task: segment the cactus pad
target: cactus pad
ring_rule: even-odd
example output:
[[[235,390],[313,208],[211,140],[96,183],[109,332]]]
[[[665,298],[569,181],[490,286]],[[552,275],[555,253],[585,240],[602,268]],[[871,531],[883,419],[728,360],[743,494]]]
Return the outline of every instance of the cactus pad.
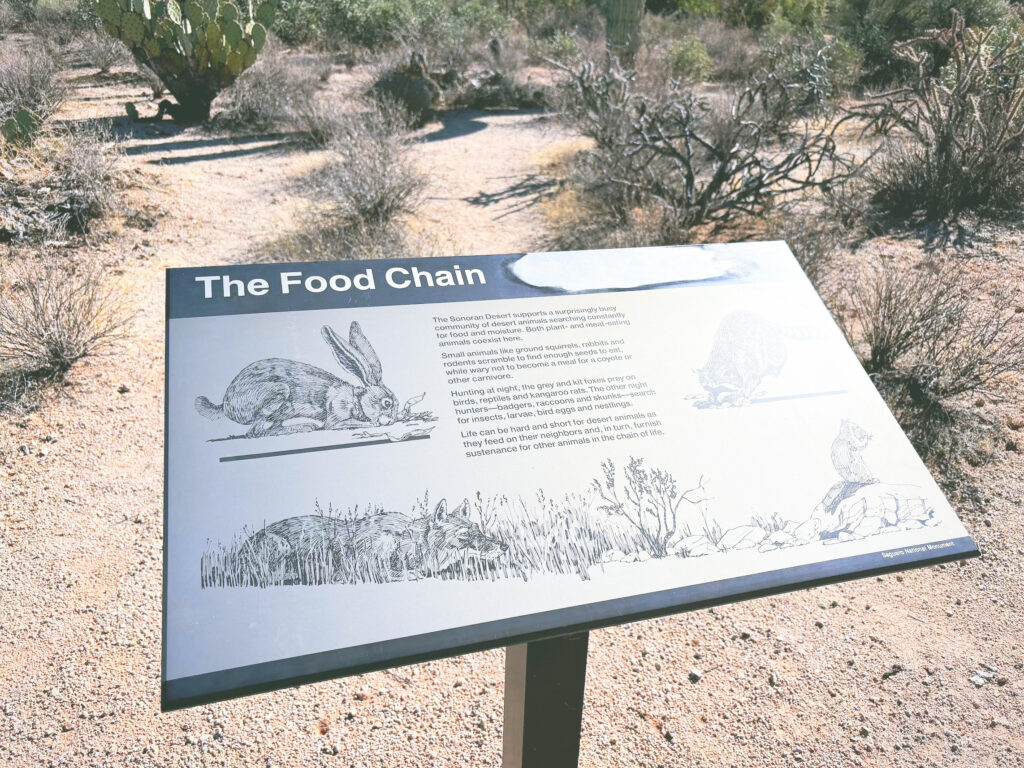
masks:
[[[265,28],[269,28],[273,23],[276,13],[275,5],[270,2],[261,2],[256,8],[253,17],[256,21],[263,25]]]
[[[240,15],[237,6],[230,2],[225,2],[220,4],[219,13],[220,17],[225,21],[237,21]]]
[[[223,25],[223,34],[228,47],[236,51],[243,37],[243,31],[236,21],[225,21]]]
[[[142,42],[146,30],[144,22],[141,16],[133,12],[127,12],[122,15],[120,27],[125,42],[131,44],[138,44]]]
[[[254,51],[258,53],[263,47],[266,41],[266,28],[261,24],[257,22],[253,24],[249,34]]]
[[[96,7],[97,14],[102,21],[116,26],[120,23],[121,9],[117,0],[98,0]]]
[[[211,21],[205,28],[206,43],[209,48],[220,45],[222,33],[219,23]]]
[[[167,16],[170,21],[177,25],[182,24],[182,10],[177,0],[167,0],[165,11]]]
[[[194,0],[187,0],[182,9],[185,16],[194,29],[200,29],[205,23],[209,17],[200,5]]]

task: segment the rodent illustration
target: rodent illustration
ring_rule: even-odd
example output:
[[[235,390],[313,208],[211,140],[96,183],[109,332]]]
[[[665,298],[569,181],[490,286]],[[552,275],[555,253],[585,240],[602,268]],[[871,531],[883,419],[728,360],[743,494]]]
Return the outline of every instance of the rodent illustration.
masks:
[[[704,366],[697,370],[699,382],[708,395],[696,404],[700,408],[739,406],[749,404],[766,378],[779,375],[787,359],[786,338],[802,339],[812,337],[813,333],[800,328],[790,329],[780,327],[764,316],[741,309],[725,316],[716,330],[710,354]]]
[[[842,479],[851,483],[870,483],[877,482],[864,462],[862,452],[867,446],[871,438],[871,434],[851,420],[844,418],[841,423],[839,433],[832,443],[831,450],[832,463]]]
[[[833,465],[841,479],[831,487],[822,502],[823,509],[829,514],[833,514],[840,503],[864,486],[878,482],[877,478],[872,475],[863,458],[862,453],[871,439],[871,434],[850,419],[845,418],[841,421],[839,432],[831,445],[831,458]]]

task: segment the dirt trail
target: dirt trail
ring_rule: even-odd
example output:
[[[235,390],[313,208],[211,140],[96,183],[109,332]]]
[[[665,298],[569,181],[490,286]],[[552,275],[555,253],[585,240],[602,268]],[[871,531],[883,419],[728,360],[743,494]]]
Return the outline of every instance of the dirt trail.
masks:
[[[538,204],[554,189],[554,182],[539,170],[545,154],[570,141],[566,133],[552,124],[550,118],[540,113],[493,113],[465,111],[445,115],[442,122],[420,130],[415,154],[419,165],[431,178],[432,182],[420,220],[425,229],[441,239],[441,249],[455,254],[516,253],[540,247],[542,243],[543,221]]]
[[[13,766],[497,766],[500,762],[503,653],[496,651],[284,691],[167,715],[158,714],[162,500],[163,268],[233,261],[289,224],[299,201],[286,192],[288,181],[318,159],[264,138],[254,141],[224,140],[189,130],[130,138],[128,162],[141,173],[135,203],[162,207],[164,215],[150,231],[128,229],[99,249],[140,311],[125,355],[95,360],[75,369],[68,392],[36,414],[0,422],[0,763]],[[966,518],[987,556],[980,561],[843,585],[597,632],[592,635],[582,766],[1024,766],[1023,531],[1019,512],[1022,454],[1012,452],[977,478],[992,493],[985,514]],[[434,177],[421,223],[453,252],[511,252],[535,245],[542,223],[534,200],[548,185],[537,173],[538,155],[564,139],[537,115],[464,113],[423,129],[415,157]],[[108,86],[89,93],[88,110],[113,117],[140,87]],[[984,664],[994,670],[993,680],[978,687],[969,679]],[[1019,255],[998,268],[1020,275]],[[686,680],[691,668],[703,672],[698,684]]]

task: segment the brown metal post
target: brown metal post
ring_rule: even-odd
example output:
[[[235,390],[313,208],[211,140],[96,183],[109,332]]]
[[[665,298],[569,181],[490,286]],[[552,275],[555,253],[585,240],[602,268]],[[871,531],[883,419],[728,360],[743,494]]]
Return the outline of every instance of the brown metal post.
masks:
[[[582,633],[512,646],[506,649],[505,705],[502,768],[578,768],[589,633]]]

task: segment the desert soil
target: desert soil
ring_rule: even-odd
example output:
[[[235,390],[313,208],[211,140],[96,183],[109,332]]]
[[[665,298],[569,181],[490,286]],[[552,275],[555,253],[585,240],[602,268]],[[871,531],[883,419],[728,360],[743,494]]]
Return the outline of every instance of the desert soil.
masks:
[[[0,419],[0,762],[9,766],[498,766],[502,733],[503,651],[497,650],[166,714],[159,713],[162,526],[163,270],[167,267],[233,262],[289,226],[301,202],[288,183],[318,159],[271,138],[228,139],[168,125],[143,127],[127,141],[133,206],[159,214],[150,229],[128,227],[90,246],[138,313],[131,337],[119,355],[95,359],[75,369],[68,388],[34,413]],[[983,508],[962,511],[985,556],[978,560],[802,592],[592,632],[581,755],[582,766],[1024,766],[1024,533],[1020,511],[1024,458],[1014,449],[971,475],[987,493]],[[433,181],[417,226],[453,254],[520,251],[538,244],[544,223],[537,197],[548,187],[540,168],[571,139],[538,113],[455,113],[420,130],[414,156]],[[121,77],[103,81],[80,71],[65,118],[117,117],[125,100],[143,100],[145,87]],[[1020,279],[1020,251],[989,263],[1003,279]],[[1006,412],[1011,443],[1022,423]],[[916,244],[879,242],[873,248],[915,248]]]

